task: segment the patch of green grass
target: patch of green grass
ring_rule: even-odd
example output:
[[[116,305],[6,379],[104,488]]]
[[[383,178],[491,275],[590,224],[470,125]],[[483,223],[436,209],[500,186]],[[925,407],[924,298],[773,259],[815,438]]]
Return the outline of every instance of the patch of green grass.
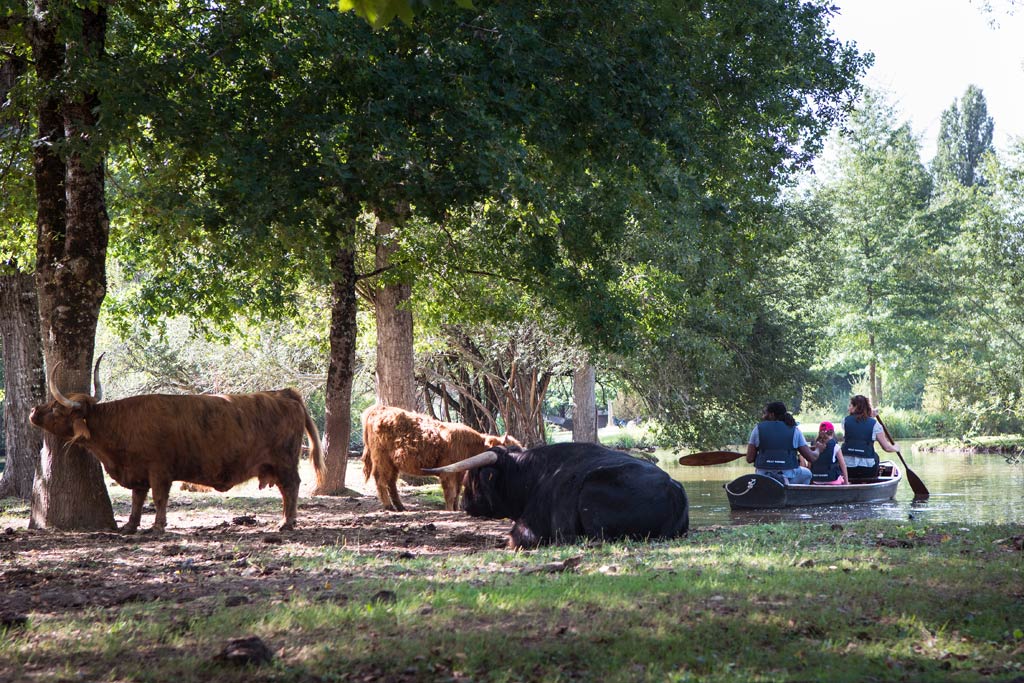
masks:
[[[27,629],[0,632],[0,670],[19,678],[154,681],[452,680],[497,681],[877,681],[1018,680],[1022,675],[1024,612],[1020,609],[1022,577],[1021,529],[1017,526],[981,526],[965,530],[954,526],[868,521],[843,526],[798,523],[701,530],[675,542],[561,546],[530,552],[492,551],[465,555],[421,556],[405,561],[329,545],[313,557],[297,558],[291,570],[325,578],[317,590],[285,590],[271,596],[253,595],[250,604],[227,609],[219,598],[180,604],[170,600],[91,609],[75,616],[33,614]],[[228,638],[256,634],[278,653],[273,666],[239,670],[211,659]],[[560,570],[567,558],[579,558],[577,570]],[[393,600],[375,600],[382,589],[393,592]]]
[[[30,513],[30,507],[29,502],[16,498],[2,498],[0,501],[0,531],[4,528],[15,525],[20,521],[28,517]]]

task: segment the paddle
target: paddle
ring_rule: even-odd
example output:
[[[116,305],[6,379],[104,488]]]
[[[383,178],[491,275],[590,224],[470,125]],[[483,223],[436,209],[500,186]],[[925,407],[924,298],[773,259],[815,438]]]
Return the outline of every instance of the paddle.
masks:
[[[910,485],[916,497],[926,497],[930,496],[929,490],[920,478],[910,469],[899,450],[896,453],[904,467]],[[880,417],[876,413],[875,418],[882,427],[883,431],[890,443],[894,444],[896,443],[885,426]]]
[[[679,464],[687,466],[694,466],[715,465],[730,462],[746,456],[746,453],[740,453],[728,451],[711,451],[691,454],[680,457]]]

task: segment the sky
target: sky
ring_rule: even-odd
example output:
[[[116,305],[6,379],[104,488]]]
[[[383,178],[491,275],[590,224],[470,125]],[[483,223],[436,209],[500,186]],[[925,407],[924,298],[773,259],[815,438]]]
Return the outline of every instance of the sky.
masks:
[[[870,87],[884,89],[922,142],[921,155],[926,162],[934,157],[941,114],[973,84],[981,88],[986,99],[989,114],[995,121],[994,145],[999,149],[1006,149],[1012,136],[1024,137],[1024,3],[1018,2],[1015,14],[1008,14],[1008,0],[992,0],[993,11],[985,13],[979,0],[834,0],[840,11],[830,22],[839,40],[856,42],[860,51],[875,53],[875,63],[864,81]]]

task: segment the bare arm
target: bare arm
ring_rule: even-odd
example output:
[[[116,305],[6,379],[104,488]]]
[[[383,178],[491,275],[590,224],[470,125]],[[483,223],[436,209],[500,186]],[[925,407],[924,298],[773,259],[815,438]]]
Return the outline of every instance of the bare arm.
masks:
[[[876,438],[880,446],[887,452],[895,452],[899,451],[898,444],[892,443],[884,431],[879,433]]]
[[[798,452],[810,463],[814,463],[818,458],[818,453],[805,445],[798,448]]]
[[[842,453],[840,448],[837,446],[835,450],[836,459],[839,465],[844,480],[848,485],[850,482],[850,480],[845,459]]]
[[[757,453],[757,447],[753,444],[748,444],[747,446],[746,461],[749,463],[754,463],[756,459]]]

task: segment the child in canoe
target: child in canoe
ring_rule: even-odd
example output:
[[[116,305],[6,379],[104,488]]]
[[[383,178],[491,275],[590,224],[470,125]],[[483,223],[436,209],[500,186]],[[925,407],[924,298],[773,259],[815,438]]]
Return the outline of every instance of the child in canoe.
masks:
[[[836,442],[834,426],[831,422],[825,421],[820,423],[818,435],[815,441],[813,450],[818,454],[818,459],[811,464],[812,484],[839,485],[850,483],[846,463],[841,450]]]

